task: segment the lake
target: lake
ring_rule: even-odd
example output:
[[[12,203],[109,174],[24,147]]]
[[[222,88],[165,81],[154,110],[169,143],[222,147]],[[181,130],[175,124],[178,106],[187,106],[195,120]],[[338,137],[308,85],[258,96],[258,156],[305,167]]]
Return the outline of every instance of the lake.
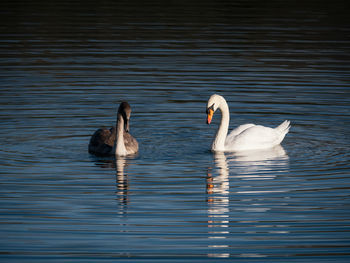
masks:
[[[350,18],[343,2],[309,1],[304,2],[222,1],[111,1],[91,2],[3,1],[1,5],[0,62],[0,134],[2,139],[0,151],[0,261],[5,262],[231,262],[350,262]],[[281,145],[272,149],[245,154],[229,153],[211,153],[210,147],[221,117],[217,111],[210,126],[206,124],[206,106],[208,98],[215,93],[225,96],[230,109],[230,129],[245,123],[253,123],[275,127],[288,118],[293,125]],[[88,154],[88,143],[96,128],[115,126],[117,108],[121,101],[128,101],[132,108],[130,132],[139,141],[140,149],[138,155],[122,158],[102,158]]]

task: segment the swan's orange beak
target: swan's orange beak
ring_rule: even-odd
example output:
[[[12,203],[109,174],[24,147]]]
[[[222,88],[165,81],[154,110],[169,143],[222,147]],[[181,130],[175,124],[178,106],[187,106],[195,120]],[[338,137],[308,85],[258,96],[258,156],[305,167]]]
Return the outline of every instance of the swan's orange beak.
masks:
[[[212,109],[208,109],[207,116],[207,124],[210,124],[211,123],[214,112],[214,110]]]

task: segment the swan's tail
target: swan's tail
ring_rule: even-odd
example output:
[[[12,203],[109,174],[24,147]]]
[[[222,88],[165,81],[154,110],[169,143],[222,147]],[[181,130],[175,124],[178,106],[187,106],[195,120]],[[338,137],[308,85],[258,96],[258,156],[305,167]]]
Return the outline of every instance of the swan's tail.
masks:
[[[291,128],[290,122],[289,120],[285,120],[285,121],[275,128],[276,131],[279,135],[279,140],[278,138],[279,143],[282,142],[282,141],[287,133],[289,132],[290,126]]]
[[[290,122],[289,120],[286,120],[277,127],[275,129],[277,132],[287,134],[290,128],[291,127]]]

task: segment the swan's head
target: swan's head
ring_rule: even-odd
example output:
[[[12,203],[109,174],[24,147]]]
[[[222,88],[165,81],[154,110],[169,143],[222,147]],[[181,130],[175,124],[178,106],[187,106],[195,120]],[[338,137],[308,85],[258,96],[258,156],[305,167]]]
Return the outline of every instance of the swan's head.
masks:
[[[207,115],[207,124],[210,124],[214,113],[219,107],[220,104],[223,99],[223,97],[219,95],[215,94],[213,94],[209,99],[207,105],[206,111]]]
[[[128,102],[122,102],[119,107],[118,110],[118,116],[121,116],[123,118],[124,124],[124,130],[127,132],[129,132],[129,123],[131,112],[131,108]]]

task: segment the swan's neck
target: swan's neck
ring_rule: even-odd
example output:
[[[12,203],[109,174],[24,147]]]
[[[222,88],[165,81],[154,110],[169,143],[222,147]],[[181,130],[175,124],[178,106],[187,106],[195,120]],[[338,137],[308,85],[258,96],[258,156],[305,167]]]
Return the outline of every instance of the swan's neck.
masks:
[[[116,131],[115,150],[115,155],[122,156],[128,155],[127,154],[127,153],[124,142],[124,120],[120,113],[117,117]]]
[[[221,112],[222,117],[221,118],[221,122],[218,130],[217,131],[215,138],[212,145],[212,150],[215,151],[224,151],[225,149],[225,141],[227,136],[230,116],[229,115],[229,109],[227,104],[226,101],[222,101],[218,106]]]

